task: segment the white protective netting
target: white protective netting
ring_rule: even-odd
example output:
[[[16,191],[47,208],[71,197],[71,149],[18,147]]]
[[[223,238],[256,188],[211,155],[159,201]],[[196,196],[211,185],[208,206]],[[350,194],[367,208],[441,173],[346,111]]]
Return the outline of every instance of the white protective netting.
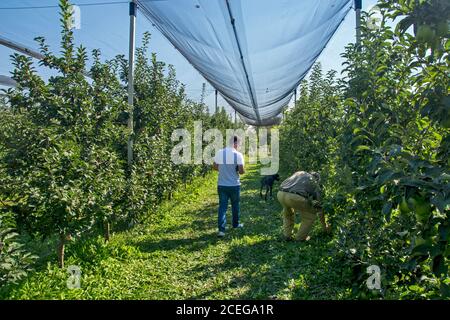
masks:
[[[291,98],[294,90],[307,73],[345,17],[353,4],[352,0],[164,0],[137,0],[138,7],[157,27],[182,54],[211,84],[238,113],[246,123],[256,125],[269,125],[279,123],[279,115]]]
[[[295,89],[310,69],[351,8],[354,0],[135,0],[140,13],[144,14],[164,36],[221,95],[237,112],[245,123],[258,126],[278,124],[281,120],[280,113],[290,100]],[[103,58],[110,59],[117,54],[128,54],[129,2],[124,0],[73,0],[82,8],[82,28],[75,31],[76,43],[84,45],[89,50],[101,48]],[[0,37],[12,40],[38,52],[35,37],[44,36],[51,49],[57,50],[60,40],[58,0],[1,0],[0,5]],[[9,56],[14,51],[0,46],[0,85],[12,85],[8,76],[12,68]],[[159,42],[154,44],[159,48],[165,43]],[[49,75],[52,70],[44,70],[44,74]],[[140,30],[148,27],[148,22],[146,26],[138,26]],[[138,18],[138,24],[145,20]]]

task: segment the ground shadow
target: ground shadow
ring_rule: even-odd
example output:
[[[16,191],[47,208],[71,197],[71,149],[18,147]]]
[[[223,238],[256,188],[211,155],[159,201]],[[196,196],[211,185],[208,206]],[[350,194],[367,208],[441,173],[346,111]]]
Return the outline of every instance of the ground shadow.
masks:
[[[325,241],[321,236],[316,236],[316,240],[307,242],[287,242],[275,237],[252,244],[233,246],[225,255],[223,262],[215,265],[199,266],[192,270],[192,274],[206,280],[212,269],[216,274],[236,271],[236,276],[227,284],[188,298],[193,299],[203,299],[208,298],[218,290],[232,292],[235,288],[242,287],[246,288],[244,292],[232,298],[239,299],[278,299],[287,296],[299,299],[327,299],[331,296],[335,296],[335,288],[330,287],[330,280],[336,280],[326,276],[332,274],[336,277],[336,272],[331,270],[327,259],[329,255],[328,248],[318,242]]]
[[[210,233],[208,234],[203,234],[202,236],[194,238],[182,238],[176,239],[160,238],[158,239],[141,241],[136,245],[141,252],[150,253],[160,251],[168,251],[184,249],[186,251],[198,251],[216,243],[221,239],[217,239],[216,233]]]
[[[188,271],[193,280],[205,283],[214,283],[213,278],[222,273],[231,274],[231,282],[221,283],[186,299],[205,299],[217,296],[217,292],[226,292],[235,299],[278,299],[288,297],[303,299],[317,299],[335,297],[337,289],[330,287],[330,283],[335,283],[337,279],[330,279],[331,275],[336,276],[336,272],[330,270],[330,258],[332,254],[330,242],[331,238],[318,232],[317,221],[310,242],[285,242],[282,236],[282,228],[281,207],[276,198],[279,184],[275,185],[273,192],[274,199],[262,200],[259,194],[259,177],[254,169],[242,180],[241,195],[241,218],[245,228],[241,230],[231,230],[224,239],[217,239],[217,201],[195,210],[185,211],[183,214],[185,218],[182,223],[159,230],[155,239],[146,240],[137,244],[142,252],[171,251],[180,249],[184,252],[200,251],[223,242],[230,242],[229,247],[223,252],[223,257],[210,264],[197,265]],[[229,204],[227,214],[228,228],[231,221],[231,209]],[[245,237],[255,239],[254,243],[240,241]],[[185,232],[189,230],[187,238],[179,238],[181,232]],[[174,233],[177,239],[172,238]]]

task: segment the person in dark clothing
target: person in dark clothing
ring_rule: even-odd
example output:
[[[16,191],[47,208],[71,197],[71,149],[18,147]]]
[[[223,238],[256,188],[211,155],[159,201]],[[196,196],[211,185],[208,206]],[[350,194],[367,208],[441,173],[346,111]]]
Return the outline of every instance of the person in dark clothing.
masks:
[[[320,175],[315,172],[307,173],[309,172],[300,171],[295,173],[290,177],[282,182],[280,186],[280,190],[277,194],[278,199],[283,208],[283,219],[284,235],[286,240],[291,240],[295,221],[295,212],[298,211],[301,219],[301,225],[296,235],[295,239],[301,241],[310,239],[308,235],[312,229],[317,216],[319,216],[323,229],[327,232],[330,232],[330,226],[326,223],[321,204],[321,191],[319,185],[320,179]]]

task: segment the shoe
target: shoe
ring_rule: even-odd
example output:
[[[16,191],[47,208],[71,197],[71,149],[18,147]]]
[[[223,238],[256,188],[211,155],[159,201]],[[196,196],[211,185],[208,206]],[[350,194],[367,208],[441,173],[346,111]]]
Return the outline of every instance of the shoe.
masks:
[[[219,231],[217,236],[220,238],[224,237],[225,235],[225,233],[220,231]]]
[[[239,228],[243,228],[245,226],[241,223],[239,224],[235,227],[234,226],[235,229]]]

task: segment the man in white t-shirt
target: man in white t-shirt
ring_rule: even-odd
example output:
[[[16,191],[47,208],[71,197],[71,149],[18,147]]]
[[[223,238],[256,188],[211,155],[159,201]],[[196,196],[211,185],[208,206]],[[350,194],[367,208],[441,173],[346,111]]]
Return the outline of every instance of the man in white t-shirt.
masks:
[[[230,141],[229,146],[218,151],[215,157],[213,166],[215,170],[219,170],[218,185],[219,204],[218,217],[218,236],[221,237],[225,236],[226,224],[226,213],[228,205],[228,199],[231,199],[232,215],[232,224],[234,228],[241,228],[244,226],[240,222],[240,182],[239,175],[244,173],[244,159],[242,153],[238,152],[237,149],[239,145],[239,138],[235,135]]]

